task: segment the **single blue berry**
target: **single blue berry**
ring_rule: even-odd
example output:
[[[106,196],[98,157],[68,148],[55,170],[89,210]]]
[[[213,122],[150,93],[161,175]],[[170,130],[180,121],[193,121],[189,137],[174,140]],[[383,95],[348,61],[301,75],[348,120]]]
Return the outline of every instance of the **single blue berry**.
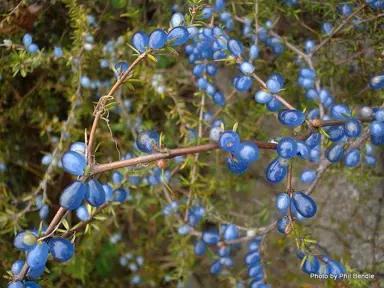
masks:
[[[160,139],[159,135],[156,131],[152,130],[142,130],[137,137],[136,142],[136,144],[139,150],[145,153],[150,154],[154,152],[155,151],[154,149],[155,147],[159,148],[159,143]]]
[[[315,202],[311,197],[307,195],[302,192],[295,192],[292,197],[293,203],[298,213],[300,213],[303,217],[307,218],[311,218],[312,217],[316,214],[317,210],[317,206]]]
[[[255,144],[251,142],[243,142],[239,144],[237,149],[235,149],[234,154],[235,158],[240,161],[248,163],[256,161],[259,157],[259,149],[256,144]]]
[[[286,126],[293,127],[295,127],[300,125],[305,121],[305,117],[306,118],[304,113],[298,110],[293,110],[285,109],[281,111],[280,111],[278,115],[279,122]]]
[[[45,266],[45,264],[48,258],[48,247],[47,243],[43,242],[41,244],[37,244],[32,250],[28,252],[26,261],[28,265],[32,268],[35,268]]]
[[[189,38],[189,34],[188,30],[184,27],[183,26],[179,26],[174,28],[168,33],[167,37],[167,41],[171,41],[174,40],[174,42],[172,42],[171,46],[179,46],[185,43]]]
[[[147,47],[149,43],[149,39],[147,34],[146,33],[142,31],[137,31],[139,32],[134,33],[131,40],[133,47],[141,53],[143,53],[146,51],[146,47]]]
[[[85,196],[86,188],[83,182],[79,181],[75,181],[72,183],[64,189],[60,197],[60,205],[67,210],[75,210],[80,206],[83,201]]]
[[[156,29],[150,33],[148,42],[148,46],[153,49],[159,49],[163,48],[167,41],[167,35],[165,31],[160,29]]]
[[[53,258],[61,262],[65,262],[69,260],[74,254],[74,246],[68,239],[62,238],[56,238],[49,240],[48,244],[49,250]]]
[[[86,168],[87,164],[84,155],[81,154],[73,151],[67,151],[62,157],[61,162],[64,169],[68,172],[73,175],[80,176],[84,175],[84,169]]]

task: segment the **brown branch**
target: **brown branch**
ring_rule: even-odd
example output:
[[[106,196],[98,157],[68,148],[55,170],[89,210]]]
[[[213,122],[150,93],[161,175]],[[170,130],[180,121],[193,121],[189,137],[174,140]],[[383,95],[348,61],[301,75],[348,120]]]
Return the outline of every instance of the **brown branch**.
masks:
[[[324,120],[316,119],[310,121],[312,126],[316,128],[324,127],[329,126],[336,126],[343,125],[345,122],[345,120]],[[369,118],[357,117],[356,119],[362,122],[368,122],[368,123],[373,121],[373,118]]]
[[[348,63],[354,59],[358,57],[362,54],[372,49],[370,48],[366,48],[364,49],[363,49],[355,53],[349,57],[345,59],[337,61],[335,63],[336,66]]]
[[[96,174],[107,171],[115,169],[124,168],[122,167],[137,165],[143,163],[149,163],[157,160],[164,159],[170,159],[179,156],[192,154],[210,151],[219,149],[218,144],[214,143],[208,144],[174,149],[170,149],[163,153],[157,153],[138,157],[125,160],[112,162],[110,163],[94,165],[91,170],[91,174]],[[261,149],[267,149],[272,150],[276,149],[277,145],[273,143],[251,140],[253,142]]]
[[[133,70],[141,61],[145,59],[149,51],[146,51],[138,56],[135,61],[131,64],[127,70],[118,80],[106,96],[100,99],[95,111],[94,115],[94,119],[89,138],[88,145],[88,165],[92,165],[93,161],[92,160],[94,152],[94,143],[96,130],[100,119],[104,112],[104,108],[108,100],[108,97],[111,97],[116,91],[123,83],[124,81],[130,74]]]

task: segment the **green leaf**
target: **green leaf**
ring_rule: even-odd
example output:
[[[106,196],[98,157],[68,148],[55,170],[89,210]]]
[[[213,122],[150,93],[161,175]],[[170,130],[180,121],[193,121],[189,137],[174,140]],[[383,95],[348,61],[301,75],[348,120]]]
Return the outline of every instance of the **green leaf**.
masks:
[[[157,63],[157,62],[156,58],[152,55],[151,54],[147,54],[148,58],[154,62]]]
[[[300,268],[302,269],[303,266],[307,258],[307,254],[306,256],[304,256],[301,262]]]
[[[127,4],[127,0],[112,0],[112,4],[114,8],[119,9],[120,9],[126,6]]]
[[[236,132],[238,128],[238,122],[236,122],[233,127],[233,131]]]
[[[63,225],[66,229],[67,230],[71,229],[70,228],[68,221],[65,219],[63,219],[62,222]]]
[[[114,107],[119,105],[119,103],[117,102],[113,102],[108,104],[105,106],[105,109],[109,110]]]

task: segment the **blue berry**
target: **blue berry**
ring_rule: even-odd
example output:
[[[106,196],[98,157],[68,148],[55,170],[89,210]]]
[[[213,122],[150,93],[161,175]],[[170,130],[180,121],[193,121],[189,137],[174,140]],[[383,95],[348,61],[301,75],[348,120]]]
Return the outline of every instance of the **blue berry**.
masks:
[[[183,15],[181,13],[177,12],[178,13],[174,13],[171,18],[171,27],[173,27],[180,26],[184,21],[185,20]]]
[[[8,288],[23,288],[24,286],[21,282],[17,281],[18,282],[13,282],[8,285]]]
[[[61,47],[57,46],[55,46],[54,49],[53,53],[55,57],[59,58],[62,57],[63,53],[63,51]]]
[[[240,139],[239,135],[235,132],[231,130],[229,130],[222,133],[219,139],[219,143],[218,144],[220,149],[221,149],[227,152],[232,152],[238,149],[240,144]]]
[[[227,1],[224,0],[215,0],[214,5],[214,7],[213,7],[216,12],[219,12],[223,10],[225,6],[225,2]]]
[[[276,226],[278,231],[283,234],[286,234],[286,230],[287,226],[291,223],[290,222],[287,216],[283,216],[285,217],[280,217],[277,222]]]
[[[145,153],[150,154],[154,152],[154,146],[159,147],[159,143],[160,139],[159,135],[156,131],[152,130],[145,130],[141,132],[140,132],[136,140],[136,144],[139,150]]]
[[[384,74],[380,74],[375,76],[370,79],[369,84],[370,88],[375,89],[373,90],[378,90],[384,88]]]
[[[67,210],[75,210],[80,206],[83,201],[85,197],[86,188],[83,182],[79,181],[75,181],[72,183],[64,189],[60,197],[60,205]]]
[[[375,156],[368,155],[367,154],[364,158],[365,163],[369,166],[375,166],[377,162],[377,160]]]
[[[307,40],[305,43],[305,50],[306,54],[309,54],[315,46],[315,42],[312,40]]]
[[[27,33],[27,35],[26,33],[23,37],[23,41],[22,39],[24,45],[26,48],[32,44],[32,37],[31,35]]]
[[[340,126],[342,125],[338,126],[334,126],[330,128],[329,128],[327,132],[330,138],[329,139],[333,142],[338,142],[342,140],[344,138],[345,134],[345,130],[344,126]]]
[[[247,265],[251,265],[254,264],[259,263],[261,259],[260,252],[258,251],[250,251],[252,252],[248,252],[244,257],[244,261]]]
[[[234,155],[237,160],[248,163],[256,161],[259,157],[259,150],[256,144],[255,144],[251,142],[243,142],[238,145],[238,148],[234,151]]]
[[[197,256],[200,256],[204,254],[206,249],[206,245],[203,241],[199,240],[197,240],[194,247],[194,251]]]
[[[202,9],[201,14],[202,14],[201,17],[203,19],[208,19],[212,17],[213,11],[212,7],[206,7]]]
[[[314,79],[316,76],[316,72],[309,68],[304,68],[300,70],[300,75],[305,78]]]
[[[295,127],[301,125],[305,120],[305,114],[302,112],[298,110],[293,110],[285,109],[281,111],[280,111],[278,115],[279,122],[286,126],[293,127]]]
[[[12,265],[11,267],[11,271],[14,275],[18,275],[21,271],[23,266],[24,266],[24,261],[20,260],[16,260]]]
[[[308,184],[312,183],[316,178],[316,172],[312,170],[308,169],[307,169],[303,171],[300,176],[300,179],[303,183]]]
[[[237,91],[242,92],[246,91],[251,88],[252,82],[252,78],[248,76],[241,76],[243,77],[239,77],[235,83],[235,85],[234,85]]]
[[[206,73],[210,76],[215,76],[217,71],[217,67],[213,64],[207,64],[206,67]]]
[[[227,226],[227,227],[224,231],[223,236],[225,241],[230,241],[235,239],[239,237],[239,232],[236,226],[232,224],[231,224]]]
[[[153,49],[159,49],[163,48],[167,41],[167,35],[165,31],[160,29],[156,29],[150,33],[148,42],[148,46]]]
[[[214,103],[219,106],[221,107],[225,105],[226,101],[224,94],[219,91],[217,91],[212,97]]]
[[[336,104],[331,106],[330,113],[333,118],[339,120],[346,120],[351,116],[351,112],[349,108],[346,105],[342,104]]]
[[[85,198],[90,205],[94,207],[98,207],[102,205],[105,201],[105,192],[101,184],[95,179],[90,179],[86,184],[86,189]]]
[[[125,74],[128,69],[130,65],[126,62],[118,62],[118,63],[114,65],[115,70],[116,68],[117,74],[115,72],[115,77],[119,79],[120,78]]]
[[[62,238],[55,238],[50,240],[48,244],[49,250],[53,258],[61,262],[65,262],[69,260],[74,254],[74,246],[68,239]]]
[[[253,60],[257,58],[259,54],[259,50],[258,46],[254,45],[252,45],[249,50],[249,57],[252,61]]]
[[[384,136],[384,123],[382,122],[377,121],[373,121],[370,125],[369,127],[371,135],[374,136],[379,137]]]
[[[124,177],[120,172],[116,171],[115,170],[112,174],[112,182],[115,184],[121,184],[124,179]]]
[[[179,26],[174,28],[168,33],[167,37],[167,41],[172,41],[170,40],[177,39],[170,45],[173,46],[179,46],[185,43],[189,38],[189,34],[188,30],[184,27],[183,26]]]
[[[234,39],[230,39],[227,44],[227,47],[230,52],[233,56],[238,57],[243,53],[244,49],[243,45],[242,44],[239,40]]]
[[[203,242],[209,245],[213,244],[217,244],[220,240],[220,236],[218,232],[217,231],[209,230],[203,232],[201,238]]]
[[[293,203],[297,211],[301,215],[306,218],[310,218],[312,217],[316,214],[317,210],[317,206],[315,202],[311,197],[307,195],[302,192],[295,192],[292,197]]]
[[[27,51],[30,53],[34,54],[38,52],[39,50],[39,48],[37,44],[32,43],[32,44],[27,47]]]
[[[121,188],[116,190],[113,193],[113,201],[119,202],[122,203],[127,199],[128,195],[127,191],[125,189]]]
[[[296,140],[297,146],[297,156],[303,159],[307,159],[309,156],[309,152],[310,154],[309,148],[305,142],[301,140]]]
[[[266,104],[268,110],[272,112],[276,112],[277,111],[281,108],[282,104],[277,98],[273,97],[267,104],[267,106]]]
[[[133,47],[141,53],[143,53],[146,51],[146,47],[148,47],[149,41],[148,35],[144,32],[143,31],[139,31],[135,33],[134,33],[131,40]]]
[[[345,166],[350,167],[355,167],[359,164],[360,160],[360,151],[357,149],[352,149],[352,150],[346,153],[344,158],[344,162]]]
[[[87,221],[89,218],[89,213],[87,208],[85,207],[87,206],[81,205],[80,207],[76,209],[76,215],[79,219],[79,220],[83,221]]]
[[[275,79],[271,78],[269,78],[266,83],[266,88],[273,94],[278,93],[279,91],[282,87],[279,81]]]
[[[40,220],[41,219],[43,220],[48,217],[49,213],[49,206],[46,204],[45,204],[40,208],[39,213]]]
[[[67,151],[62,157],[61,162],[64,169],[68,172],[73,175],[81,176],[84,175],[84,169],[86,168],[87,164],[84,156],[83,155],[73,151]]]
[[[113,191],[111,186],[107,184],[103,184],[102,186],[104,190],[105,194],[105,200],[108,201],[112,201]]]
[[[356,118],[354,118],[352,117],[345,121],[344,126],[345,135],[349,137],[357,137],[361,135],[362,128],[359,122]]]
[[[39,285],[32,281],[27,281],[25,282],[24,283],[23,288],[40,288],[40,285]]]
[[[280,164],[279,158],[276,158],[267,166],[266,171],[266,176],[268,181],[272,183],[278,183],[282,181],[285,177],[287,173],[287,167]]]
[[[48,258],[48,247],[47,243],[43,242],[41,244],[37,244],[27,255],[27,259],[26,261],[28,265],[32,268],[35,268],[45,266],[45,264]]]
[[[288,194],[286,193],[281,193],[277,195],[276,200],[276,207],[281,214],[285,215],[287,214],[287,210],[290,204],[290,198]]]
[[[330,22],[324,22],[322,25],[322,32],[327,35],[329,35],[333,29],[333,24]]]
[[[269,93],[263,90],[259,90],[255,95],[254,97],[256,101],[257,102],[261,104],[265,104],[272,100],[272,95]]]
[[[191,227],[187,224],[185,224],[181,226],[178,229],[178,234],[182,235],[186,235],[190,233],[191,229]]]
[[[27,276],[32,279],[36,279],[42,276],[45,270],[45,265],[42,265],[44,266],[33,268],[31,267],[28,269]]]
[[[319,99],[319,95],[317,91],[313,88],[308,89],[305,93],[305,96],[307,99],[312,101],[316,99]]]
[[[221,272],[222,268],[222,262],[221,264],[220,260],[218,260],[214,261],[211,265],[210,270],[211,274],[216,275]]]
[[[255,68],[251,63],[247,62],[243,62],[240,66],[240,71],[245,74],[249,74],[253,73],[253,72]]]
[[[248,275],[249,277],[259,281],[263,280],[264,276],[263,268],[261,264],[259,263],[253,265],[248,268]]]
[[[226,164],[228,168],[232,173],[237,175],[245,173],[248,167],[248,163],[228,156],[226,158]]]
[[[320,267],[320,263],[317,257],[312,255],[313,256],[308,256],[305,261],[302,267],[302,271],[310,275],[311,274],[316,273],[314,274],[318,273]],[[311,258],[313,259],[310,259]]]
[[[297,145],[295,140],[289,137],[285,137],[287,138],[282,138],[279,142],[277,146],[277,152],[280,157],[287,159],[289,159],[295,156],[296,156],[297,150]]]

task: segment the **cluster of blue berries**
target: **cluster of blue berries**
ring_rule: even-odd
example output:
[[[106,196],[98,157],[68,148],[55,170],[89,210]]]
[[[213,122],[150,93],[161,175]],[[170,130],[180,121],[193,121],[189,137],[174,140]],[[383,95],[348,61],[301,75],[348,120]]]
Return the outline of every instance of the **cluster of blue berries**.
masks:
[[[252,279],[249,284],[249,288],[270,288],[271,285],[264,283],[265,276],[262,263],[261,264],[262,259],[260,249],[261,242],[262,242],[264,237],[260,236],[248,243],[248,253],[245,255],[244,260],[247,265],[249,265],[248,272],[248,277]]]
[[[276,207],[283,216],[278,219],[277,225],[277,229],[280,233],[284,234],[288,234],[291,228],[291,215],[297,219],[300,220],[313,217],[317,211],[317,206],[314,200],[309,196],[302,192],[292,192],[291,196],[287,193],[280,193],[276,198]]]
[[[248,168],[249,163],[256,161],[259,157],[259,149],[255,143],[251,142],[241,142],[239,136],[234,130],[228,130],[221,133],[218,140],[218,144],[220,149],[228,153],[229,153],[226,158],[226,164],[229,170],[234,174],[243,174]]]
[[[326,255],[315,255],[309,252],[305,252],[301,249],[298,249],[297,253],[297,257],[302,261],[302,271],[310,275],[315,274],[319,276],[319,279],[329,279],[331,274],[333,279],[337,280],[341,279],[342,275],[346,273],[346,269],[342,264],[337,261],[332,259]]]
[[[132,253],[128,252],[121,256],[119,260],[120,265],[124,267],[128,267],[132,274],[130,282],[133,286],[134,285],[142,284],[142,280],[140,274],[140,269],[144,264],[144,257],[139,255],[140,256],[134,256]]]
[[[37,44],[33,43],[33,40],[31,35],[27,33],[27,34],[24,35],[22,40],[24,45],[24,46],[28,52],[32,54],[36,54],[39,50],[39,46]],[[61,47],[59,46],[55,46],[53,52],[54,57],[59,58],[61,58],[63,55],[63,51]]]
[[[65,262],[72,258],[75,249],[73,243],[67,239],[63,238],[49,238],[42,240],[38,240],[38,237],[45,234],[44,228],[39,235],[39,232],[35,229],[22,231],[17,234],[14,239],[14,246],[19,250],[27,253],[26,263],[27,263],[29,267],[26,275],[28,278],[33,280],[41,277],[45,270],[45,266],[48,259],[49,253],[52,257],[52,258],[60,262]],[[10,284],[8,287],[13,288],[20,288],[24,287],[35,288],[39,288],[39,285],[32,281],[25,281],[24,283],[17,281]],[[24,265],[24,261],[18,260],[12,264],[11,271],[16,277],[20,273]]]

